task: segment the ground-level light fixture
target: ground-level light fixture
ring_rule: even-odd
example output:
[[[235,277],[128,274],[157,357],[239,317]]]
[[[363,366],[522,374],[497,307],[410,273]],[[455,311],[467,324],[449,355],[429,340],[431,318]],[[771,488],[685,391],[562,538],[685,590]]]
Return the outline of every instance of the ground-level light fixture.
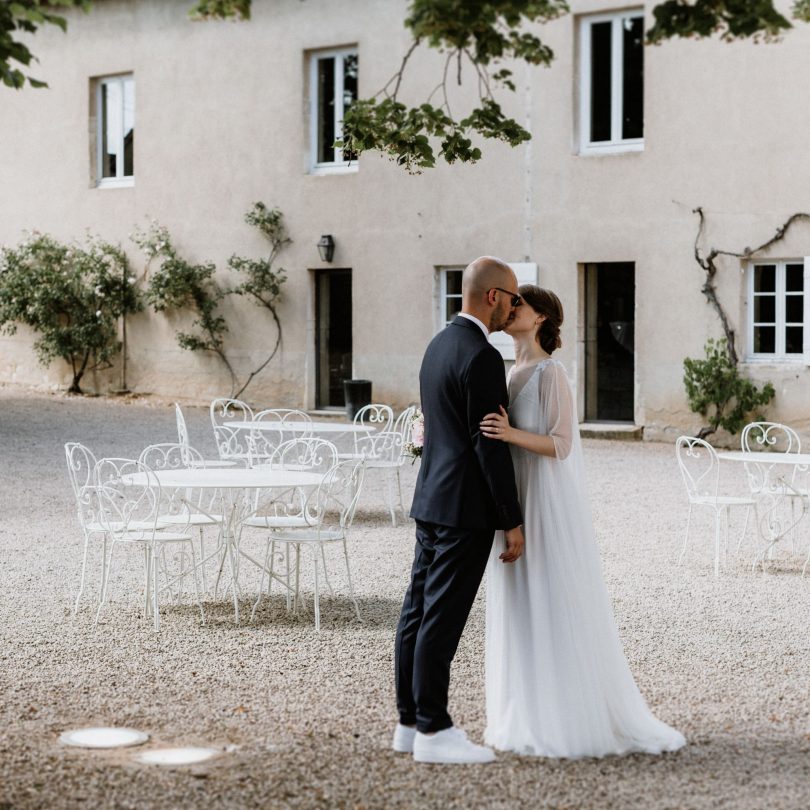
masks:
[[[331,234],[325,234],[327,235],[322,235],[317,245],[321,260],[326,263],[331,263],[334,254],[335,246],[335,242]]]
[[[79,747],[101,749],[124,747],[143,744],[149,739],[149,735],[134,729],[117,727],[96,727],[71,730],[64,733],[58,738],[62,744]]]
[[[136,761],[145,764],[149,764],[169,766],[176,766],[191,765],[207,761],[221,754],[221,749],[191,746],[185,747],[161,749],[143,752],[135,757]]]

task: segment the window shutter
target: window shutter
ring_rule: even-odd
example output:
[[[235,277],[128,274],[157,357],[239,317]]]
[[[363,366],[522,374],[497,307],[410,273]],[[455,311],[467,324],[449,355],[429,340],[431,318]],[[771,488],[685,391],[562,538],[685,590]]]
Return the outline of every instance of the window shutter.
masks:
[[[537,264],[533,263],[508,263],[516,274],[518,285],[527,284],[538,284],[538,271]],[[489,339],[491,344],[500,352],[504,360],[515,360],[514,344],[512,338],[503,332],[496,332],[491,334]]]

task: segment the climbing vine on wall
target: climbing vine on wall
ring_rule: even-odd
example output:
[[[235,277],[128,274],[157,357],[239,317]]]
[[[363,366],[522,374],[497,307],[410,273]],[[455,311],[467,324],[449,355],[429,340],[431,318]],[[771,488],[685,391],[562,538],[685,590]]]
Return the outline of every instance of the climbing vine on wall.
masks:
[[[277,353],[282,341],[282,327],[277,310],[286,276],[285,270],[273,267],[280,252],[291,241],[287,235],[282,212],[277,209],[269,209],[263,202],[257,202],[244,218],[247,223],[258,228],[269,240],[271,248],[268,256],[260,259],[250,259],[234,255],[228,260],[228,267],[243,278],[235,287],[224,287],[215,279],[216,265],[211,262],[196,264],[180,255],[167,228],[153,220],[145,231],[137,230],[132,237],[147,257],[147,269],[154,260],[161,262],[159,268],[150,275],[146,294],[147,300],[156,312],[175,312],[187,310],[193,313],[192,331],[177,331],[178,346],[187,350],[214,354],[226,368],[230,378],[230,396],[240,396],[257,375],[266,367]],[[225,348],[225,340],[229,327],[220,307],[223,300],[230,295],[245,296],[268,311],[276,329],[276,341],[268,357],[241,383]]]

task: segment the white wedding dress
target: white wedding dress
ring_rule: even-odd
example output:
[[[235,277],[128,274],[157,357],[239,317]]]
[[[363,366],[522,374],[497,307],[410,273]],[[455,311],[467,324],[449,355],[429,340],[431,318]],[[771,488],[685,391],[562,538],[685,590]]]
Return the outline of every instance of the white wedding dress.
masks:
[[[654,753],[676,750],[686,743],[682,734],[653,717],[638,689],[625,659],[602,574],[587,492],[583,458],[570,387],[562,364],[551,359],[509,375],[510,423],[518,428],[553,437],[557,458],[547,457],[510,445],[524,518],[525,549],[523,557],[514,564],[503,564],[497,557],[504,547],[501,533],[497,533],[488,568],[486,623],[486,742],[495,748],[544,757],[595,757],[639,751]]]

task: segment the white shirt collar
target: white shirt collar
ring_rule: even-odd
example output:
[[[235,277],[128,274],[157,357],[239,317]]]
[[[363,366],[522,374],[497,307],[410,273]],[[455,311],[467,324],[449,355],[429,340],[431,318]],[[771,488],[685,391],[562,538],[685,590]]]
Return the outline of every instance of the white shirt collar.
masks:
[[[483,333],[485,337],[489,338],[489,331],[483,322],[474,316],[468,313],[463,312],[459,312],[458,315],[471,321],[479,327]]]

